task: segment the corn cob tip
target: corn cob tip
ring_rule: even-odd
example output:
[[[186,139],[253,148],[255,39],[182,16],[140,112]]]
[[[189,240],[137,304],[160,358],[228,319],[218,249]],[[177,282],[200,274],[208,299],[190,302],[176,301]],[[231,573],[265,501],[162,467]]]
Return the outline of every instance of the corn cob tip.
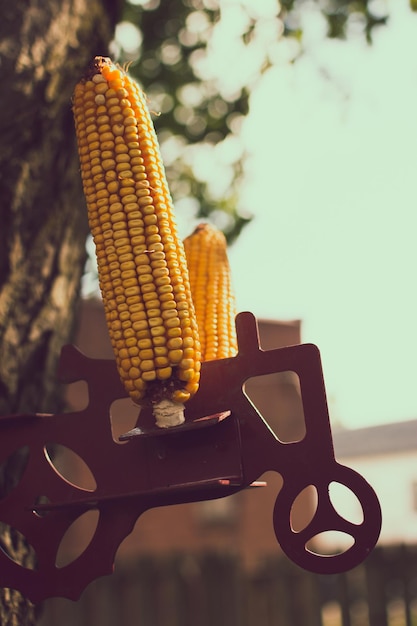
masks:
[[[83,77],[83,80],[91,80],[94,75],[99,74],[104,66],[113,66],[114,64],[112,60],[108,57],[104,56],[95,56],[88,65]]]

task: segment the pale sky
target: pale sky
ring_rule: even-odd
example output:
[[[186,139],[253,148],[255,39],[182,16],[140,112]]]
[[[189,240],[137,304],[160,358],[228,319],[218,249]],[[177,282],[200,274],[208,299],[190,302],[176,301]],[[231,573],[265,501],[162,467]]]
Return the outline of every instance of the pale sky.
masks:
[[[390,4],[391,19],[387,28],[381,28],[371,48],[356,39],[349,43],[311,38],[305,58],[292,65],[281,63],[266,72],[251,99],[250,114],[242,133],[245,145],[252,153],[242,194],[255,217],[229,252],[239,310],[250,310],[261,319],[302,319],[302,341],[314,343],[320,348],[332,419],[350,428],[417,417],[417,297],[416,293],[417,253],[417,15],[410,12],[406,0],[397,0]]]
[[[301,14],[305,52],[293,65],[287,61],[292,54],[290,41],[279,38],[280,23],[276,0],[221,0],[222,17],[211,33],[208,55],[197,62],[200,76],[215,81],[225,99],[246,81],[256,85],[250,100],[250,111],[238,139],[213,148],[207,153],[190,150],[189,157],[197,175],[213,179],[220,196],[227,189],[229,166],[239,140],[250,156],[246,162],[244,182],[240,189],[239,205],[255,216],[229,251],[239,311],[250,310],[259,318],[302,320],[302,341],[314,343],[320,348],[332,422],[352,428],[417,417],[417,330],[417,248],[417,13],[411,13],[408,0],[374,0],[370,8],[375,11],[387,4],[391,20],[375,33],[372,47],[356,36],[354,22],[347,42],[326,39],[326,26],[315,2],[304,2]],[[176,209],[180,235],[187,236],[193,228],[192,212],[178,202]],[[247,28],[249,15],[258,19],[251,47],[243,45],[241,35]],[[189,26],[197,34],[208,26],[203,12],[197,12]],[[137,31],[125,23],[119,37],[133,36],[132,45],[135,50],[139,44]],[[259,66],[266,48],[275,64],[261,76]],[[182,146],[163,149],[164,160],[175,159]],[[135,4],[143,4],[144,0],[129,0]]]

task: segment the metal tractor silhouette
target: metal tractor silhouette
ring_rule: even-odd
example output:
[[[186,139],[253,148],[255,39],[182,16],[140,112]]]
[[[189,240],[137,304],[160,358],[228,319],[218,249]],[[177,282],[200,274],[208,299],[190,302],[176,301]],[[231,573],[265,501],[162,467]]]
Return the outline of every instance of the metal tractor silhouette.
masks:
[[[26,468],[17,484],[0,501],[0,520],[23,535],[36,553],[37,567],[30,569],[14,561],[0,550],[0,585],[18,589],[36,604],[51,595],[76,599],[93,579],[112,572],[115,555],[120,543],[132,530],[139,516],[151,507],[210,499],[230,495],[251,485],[266,471],[277,471],[284,479],[272,514],[277,541],[288,557],[301,567],[316,573],[329,574],[350,569],[367,557],[377,541],[381,525],[381,513],[378,500],[372,488],[359,474],[335,460],[319,351],[313,344],[304,344],[264,351],[260,348],[256,320],[252,314],[245,312],[236,317],[239,352],[236,357],[202,363],[201,389],[186,405],[186,421],[182,426],[166,429],[157,429],[149,410],[142,409],[135,428],[121,437],[126,443],[121,445],[113,439],[109,408],[116,399],[126,397],[114,361],[88,358],[72,346],[65,346],[62,351],[58,376],[62,382],[87,381],[90,404],[82,411],[52,415],[34,414],[0,417],[0,462],[5,463],[12,454],[24,446],[28,452]],[[285,443],[279,440],[244,392],[244,384],[249,378],[289,370],[298,373],[305,419],[305,437],[300,441]],[[98,521],[93,538],[83,553],[66,566],[56,567],[56,556],[64,534],[75,520],[91,508],[99,512]],[[49,458],[47,446],[58,443],[72,450],[83,459],[95,478],[96,488],[92,491],[73,484],[61,475]],[[341,517],[333,507],[329,494],[329,485],[333,482],[342,483],[357,496],[363,511],[363,523],[355,524]],[[353,544],[344,552],[329,556],[314,553],[307,548],[309,540],[327,530],[340,531],[352,536]],[[297,496],[309,485],[316,487],[318,502],[314,516],[304,529],[296,532],[291,523],[291,508]]]

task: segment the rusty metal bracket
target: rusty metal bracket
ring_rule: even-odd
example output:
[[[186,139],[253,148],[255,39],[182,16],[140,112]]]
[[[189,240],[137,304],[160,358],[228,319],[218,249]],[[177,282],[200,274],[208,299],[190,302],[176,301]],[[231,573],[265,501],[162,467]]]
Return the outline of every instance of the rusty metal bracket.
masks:
[[[0,586],[17,588],[36,604],[51,595],[77,599],[87,585],[96,578],[112,572],[116,551],[143,512],[153,507],[223,497],[258,483],[259,476],[270,470],[278,472],[283,476],[283,486],[278,495],[273,513],[274,530],[282,549],[297,565],[314,572],[328,574],[350,569],[365,559],[377,542],[381,525],[381,511],[376,494],[362,476],[335,460],[319,351],[315,345],[305,344],[264,351],[260,348],[256,319],[247,311],[236,318],[239,351],[236,357],[203,363],[200,390],[186,405],[186,424],[170,429],[156,429],[150,411],[142,410],[135,428],[121,436],[122,445],[113,439],[109,407],[117,399],[126,397],[113,360],[90,359],[72,346],[65,346],[62,351],[58,376],[62,382],[87,381],[90,404],[82,411],[52,415],[35,414],[0,417],[0,462],[4,463],[16,451],[26,445],[29,451],[27,466],[17,485],[0,500],[0,520],[24,535],[37,554],[37,568],[25,568],[0,550]],[[286,443],[280,441],[244,393],[244,384],[249,378],[288,370],[296,372],[300,381],[306,433],[301,441]],[[98,509],[99,517],[94,536],[85,551],[65,567],[57,567],[55,558],[66,530],[83,512]],[[97,487],[88,491],[66,481],[50,461],[45,447],[52,443],[64,445],[80,456],[92,471]],[[330,482],[340,482],[356,495],[363,509],[363,521],[358,525],[344,519],[335,510],[328,495]],[[306,546],[315,535],[328,530],[337,530],[351,535],[354,544],[343,553],[327,556],[312,553]],[[310,523],[299,533],[291,525],[291,508],[298,494],[311,484],[316,487],[319,505]]]

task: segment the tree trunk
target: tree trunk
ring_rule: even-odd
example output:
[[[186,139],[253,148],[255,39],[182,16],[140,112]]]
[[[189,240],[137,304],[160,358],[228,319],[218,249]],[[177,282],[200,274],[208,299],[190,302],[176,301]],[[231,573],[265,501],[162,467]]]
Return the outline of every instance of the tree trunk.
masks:
[[[2,77],[0,108],[0,212],[1,216],[0,243],[0,415],[21,412],[55,412],[62,407],[55,376],[61,346],[71,340],[81,275],[85,261],[86,211],[82,194],[71,107],[71,95],[75,84],[92,57],[97,54],[106,54],[121,0],[0,0],[0,50]],[[17,592],[6,589],[0,595],[0,623],[4,626],[11,624],[34,624],[36,610]],[[24,545],[3,526],[0,543],[10,556],[24,562]],[[13,478],[13,472],[18,471],[19,459],[3,469],[0,476],[0,493]]]

